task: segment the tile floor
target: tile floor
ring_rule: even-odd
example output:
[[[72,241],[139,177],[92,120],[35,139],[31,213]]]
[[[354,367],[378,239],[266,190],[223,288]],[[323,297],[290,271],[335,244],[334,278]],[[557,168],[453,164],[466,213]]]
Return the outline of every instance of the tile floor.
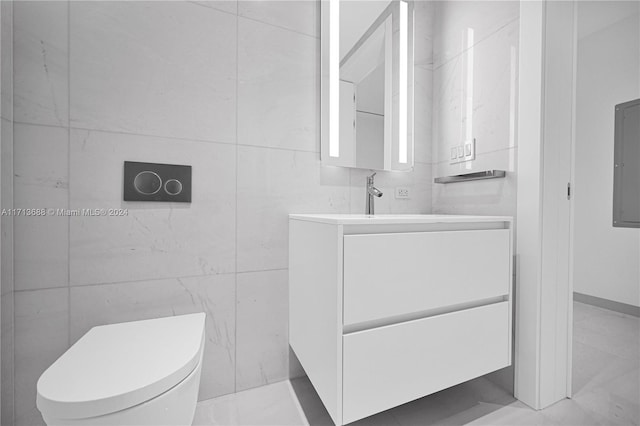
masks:
[[[535,411],[515,399],[507,392],[484,377],[479,378],[367,418],[352,424],[359,426],[415,426],[438,425],[565,425],[576,426],[599,425],[640,425],[640,319],[576,302],[574,306],[574,356],[573,399],[563,400],[542,411]],[[198,403],[194,425],[321,425],[332,426],[333,423],[307,378],[298,378]]]

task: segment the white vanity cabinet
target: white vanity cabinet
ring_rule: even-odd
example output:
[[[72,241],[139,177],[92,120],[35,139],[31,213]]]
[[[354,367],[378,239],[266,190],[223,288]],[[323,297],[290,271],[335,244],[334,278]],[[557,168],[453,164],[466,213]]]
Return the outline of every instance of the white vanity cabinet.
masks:
[[[510,217],[430,215],[289,215],[289,268],[290,344],[334,422],[343,425],[505,367],[511,364],[512,304],[512,221]]]

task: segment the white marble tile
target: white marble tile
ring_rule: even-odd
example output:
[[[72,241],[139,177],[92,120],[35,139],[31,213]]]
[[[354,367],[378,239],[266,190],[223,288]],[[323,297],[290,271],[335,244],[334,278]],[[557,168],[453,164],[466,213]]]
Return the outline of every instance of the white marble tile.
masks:
[[[579,302],[574,301],[573,306],[574,306],[573,313],[573,320],[574,324],[576,324],[592,317],[602,315],[611,311],[608,311],[602,308],[587,304]]]
[[[515,173],[509,172],[505,178],[464,182],[452,184],[433,184],[433,214],[470,214],[493,215],[504,215],[515,216],[516,212],[517,178]],[[448,171],[447,167],[440,167],[434,165],[434,177],[463,173],[463,171]],[[501,167],[491,165],[496,163],[487,162],[487,169],[476,168],[477,171]]]
[[[518,21],[515,21],[483,41],[473,47],[473,70],[468,70],[466,54],[455,58],[443,66],[436,69],[433,75],[433,162],[449,162],[450,146],[462,144],[468,137],[467,125],[471,125],[471,137],[476,139],[476,155],[502,150],[516,146],[517,94],[517,67]],[[467,113],[466,102],[471,102],[472,108],[471,117]],[[470,71],[473,88],[468,87],[467,81]]]
[[[235,265],[235,145],[188,141],[90,131],[73,130],[71,136],[71,208],[119,208],[128,209],[128,215],[119,217],[73,217],[70,221],[70,282],[75,285],[117,282],[234,272]],[[192,203],[136,202],[122,201],[123,165],[124,160],[188,165],[192,166]]]
[[[15,143],[14,170],[14,200],[16,208],[37,209],[66,209],[68,205],[68,130],[63,128],[20,124],[16,124],[14,136]],[[69,218],[48,213],[44,216],[18,216],[14,218],[14,249],[15,287],[18,291],[67,286],[68,279]]]
[[[75,127],[223,142],[235,142],[236,16],[189,2],[70,2],[71,46],[71,123]]]
[[[501,407],[491,412],[468,423],[470,425],[503,426],[548,426],[552,423],[539,411],[536,411],[518,401],[505,407]]]
[[[640,319],[582,303],[574,302],[573,369],[573,397],[571,405],[565,402],[553,410],[545,410],[545,414],[557,423],[623,425],[640,423],[640,343],[638,339],[640,332]]]
[[[239,146],[238,152],[237,251],[237,271],[253,271],[269,269],[284,269],[288,267],[288,213],[349,213],[349,169],[333,167],[321,167],[319,154],[302,152]]]
[[[609,424],[608,422],[603,422],[603,418],[592,412],[588,409],[584,409],[579,402],[572,399],[564,399],[545,409],[543,414],[545,418],[547,418],[549,424],[564,425],[574,425],[587,426],[591,425],[595,426]]]
[[[624,322],[618,321],[610,321],[608,326],[605,318],[599,318],[594,322],[599,325],[597,327],[590,323],[585,324],[579,323],[574,325],[574,341],[584,344],[620,358],[634,360],[638,359],[640,352],[637,347],[640,347],[640,321],[628,324],[621,329],[610,326],[616,323],[622,324]]]
[[[238,143],[242,144],[292,149],[319,152],[319,44],[317,39],[251,20],[240,17],[238,34]]]
[[[13,72],[13,11],[13,1],[7,1],[5,2],[0,2],[0,44],[1,42],[0,51],[0,116],[12,122],[13,118],[13,91],[14,87],[13,82],[14,77]]]
[[[237,339],[236,390],[238,391],[288,379],[288,270],[277,270],[237,274]]]
[[[294,396],[301,409],[304,414],[305,421],[299,424],[319,426],[333,426],[334,424],[311,383],[307,377],[302,377],[289,381],[294,392]],[[400,424],[394,416],[392,409],[369,417],[349,424],[356,426],[399,426]]]
[[[0,121],[0,171],[1,175],[0,204],[2,208],[13,208],[13,197],[14,193],[13,186],[13,152],[14,148],[13,139],[13,123],[3,118]],[[1,264],[0,281],[0,295],[8,294],[14,290],[13,246],[14,246],[14,217],[5,215],[0,217],[0,241],[2,245],[0,264]]]
[[[593,350],[586,345],[575,345],[574,367],[583,372],[590,368],[597,377],[586,387],[576,392],[572,399],[565,399],[544,410],[537,411],[514,399],[511,393],[494,384],[485,376],[436,393],[354,423],[360,425],[391,425],[412,426],[473,424],[478,425],[545,425],[636,425],[640,419],[640,408],[637,403],[640,392],[639,356],[633,360],[620,358],[601,352],[609,363],[601,370],[598,365],[587,365],[593,362],[593,357],[584,353]],[[265,386],[199,403],[194,424],[233,425],[291,424],[332,426],[333,423],[308,378],[302,377],[286,382]],[[591,310],[576,303],[575,311],[581,319],[595,316],[592,311],[583,316],[580,311]],[[638,318],[626,317],[632,325]],[[592,324],[585,327],[599,327],[603,324]],[[582,332],[577,329],[578,338]],[[595,315],[603,315],[607,311]]]
[[[257,1],[244,0],[238,1],[238,14],[245,17],[298,32],[315,37],[319,37],[319,1],[313,0]]]
[[[16,121],[32,123],[67,126],[69,119],[68,50],[68,3],[64,1],[37,1],[33,2],[14,2],[14,116]]]
[[[602,384],[603,376],[609,378],[611,373],[607,370],[611,370],[611,355],[574,339],[573,344],[572,390],[574,395],[591,388]]]
[[[579,321],[574,321],[575,326],[589,329],[597,333],[613,335],[619,336],[623,341],[628,341],[634,337],[640,336],[640,319],[629,315],[605,309],[593,307],[593,315],[585,316]]]
[[[432,163],[432,123],[433,101],[433,71],[424,68],[414,67],[414,78],[415,82],[414,87],[414,162],[427,163]]]
[[[67,203],[68,177],[68,130],[64,128],[24,124],[16,123],[14,127],[14,164],[15,208],[60,207],[66,207]],[[48,191],[46,199],[29,194],[32,188],[41,188]]]
[[[1,425],[9,425],[13,424],[14,403],[14,304],[14,293],[7,293],[0,297],[1,322],[0,337],[0,356],[1,360],[0,371],[1,380],[0,393],[1,395],[0,402],[2,409],[0,420]]]
[[[235,348],[235,279],[233,274],[214,276],[138,282],[104,285],[72,287],[70,300],[71,330],[71,343],[75,342],[93,326],[130,321],[163,317],[198,312],[207,313],[205,351],[199,396],[200,400],[234,392]]]
[[[32,290],[41,288],[64,287],[68,285],[69,275],[68,251],[69,247],[69,223],[67,217],[46,216],[44,217],[16,217],[14,223],[15,241],[14,245],[15,251],[14,259],[15,277],[15,289],[20,290]]]
[[[438,67],[447,61],[461,53],[466,45],[467,29],[472,29],[474,33],[474,43],[480,42],[513,21],[519,19],[519,2],[514,1],[435,1],[433,43],[434,65]]]
[[[632,400],[611,389],[599,388],[587,391],[573,397],[571,407],[563,400],[564,406],[556,410],[550,410],[549,416],[554,415],[555,419],[550,417],[559,424],[595,424],[611,426],[614,425],[634,425],[639,424],[640,418],[640,405],[637,399]],[[586,421],[582,418],[593,419],[592,421]],[[633,379],[637,379],[637,374]],[[547,415],[546,410],[543,414]]]
[[[299,408],[293,389],[288,381],[283,381],[266,386],[198,403],[193,425],[221,425],[228,426],[237,425],[268,426],[294,426],[306,424],[304,415]]]
[[[383,196],[374,200],[375,214],[395,214],[406,213],[425,214],[431,212],[431,165],[415,163],[413,172],[391,172],[377,171],[375,178],[375,186],[383,192]],[[364,214],[366,206],[366,177],[372,173],[370,170],[351,169],[351,192],[350,213]],[[405,187],[410,189],[410,199],[395,199],[395,191],[396,187]]]
[[[36,383],[40,375],[67,349],[69,340],[68,329],[68,288],[15,292],[15,424],[27,426],[44,425],[42,418],[36,407]]]
[[[415,1],[414,6],[414,64],[419,67],[430,69],[433,67],[433,47],[434,25],[435,1]]]
[[[317,426],[335,426],[328,412],[320,399],[308,377],[305,377],[293,379],[289,381],[294,393],[294,395],[306,419],[305,425],[306,424]]]
[[[202,6],[211,8],[223,11],[234,14],[237,14],[238,8],[238,0],[204,0],[200,1],[195,1],[191,2]]]

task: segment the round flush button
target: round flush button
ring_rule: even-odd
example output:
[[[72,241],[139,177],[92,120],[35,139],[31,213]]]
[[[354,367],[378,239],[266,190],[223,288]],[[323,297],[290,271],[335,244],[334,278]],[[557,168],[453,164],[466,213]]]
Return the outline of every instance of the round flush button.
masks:
[[[181,193],[183,188],[183,186],[181,182],[175,179],[170,179],[165,182],[164,188],[166,193],[170,195],[177,195]]]
[[[133,183],[136,190],[140,193],[144,195],[152,195],[157,193],[162,187],[162,181],[160,177],[155,173],[151,171],[144,171],[137,174],[135,178]]]

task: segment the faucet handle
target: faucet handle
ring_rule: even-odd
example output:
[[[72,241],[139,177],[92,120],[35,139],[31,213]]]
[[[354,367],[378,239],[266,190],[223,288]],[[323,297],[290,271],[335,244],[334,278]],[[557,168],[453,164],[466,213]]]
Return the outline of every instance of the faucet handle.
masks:
[[[368,176],[367,177],[367,185],[373,185],[374,179],[374,175],[375,177],[376,173],[375,171],[372,175]]]

